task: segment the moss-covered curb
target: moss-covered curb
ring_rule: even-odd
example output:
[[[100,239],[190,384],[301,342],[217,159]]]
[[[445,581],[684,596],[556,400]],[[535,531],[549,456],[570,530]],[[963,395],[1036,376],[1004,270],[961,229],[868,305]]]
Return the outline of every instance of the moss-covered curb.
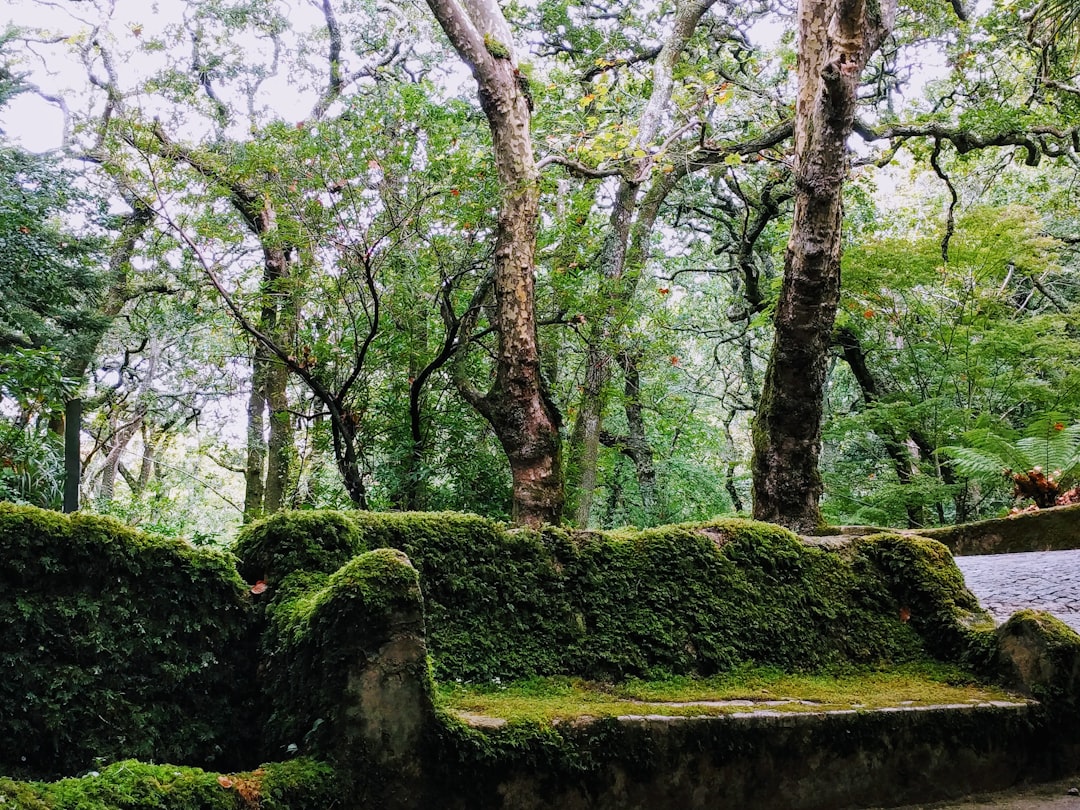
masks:
[[[448,723],[435,760],[437,780],[432,787],[437,806],[449,810],[613,810],[617,808],[675,807],[686,810],[736,806],[742,810],[827,810],[934,801],[1008,786],[1022,780],[1046,780],[1071,772],[1080,753],[1076,734],[1048,736],[1037,708],[1025,706],[886,712],[844,712],[810,715],[649,718],[613,718],[556,725],[523,723],[483,730]]]
[[[868,526],[838,526],[822,528],[820,534],[836,539],[850,540],[855,537],[872,534],[894,532],[910,535],[918,535],[936,540],[946,546],[956,556],[1079,549],[1080,545],[1080,504],[1019,513],[1003,517],[957,525],[910,530],[897,530]]]
[[[13,629],[0,653],[0,664],[13,674],[0,688],[0,766],[11,775],[53,772],[84,773],[130,745],[156,759],[206,764],[262,749],[255,761],[299,754],[331,765],[334,773],[306,758],[231,775],[124,761],[87,777],[44,785],[0,781],[2,804],[39,810],[294,808],[584,808],[673,806],[826,807],[881,801],[881,785],[898,786],[889,800],[944,797],[927,778],[963,775],[982,788],[1006,786],[1021,769],[1030,779],[1057,775],[1059,753],[1079,754],[1076,692],[1080,673],[1080,638],[1040,615],[1022,615],[998,631],[969,593],[947,547],[932,539],[904,533],[871,533],[843,542],[809,542],[770,524],[728,520],[610,533],[514,529],[473,516],[312,512],[279,515],[246,528],[236,546],[245,586],[229,558],[131,532],[110,521],[0,506],[0,615]],[[936,660],[982,677],[1020,671],[1024,687],[1043,703],[914,712],[852,710],[778,716],[573,718],[557,723],[512,722],[481,732],[434,705],[431,676],[480,684],[549,675],[615,681],[652,676],[691,679],[760,666],[790,673],[932,665]]]
[[[937,540],[945,545],[957,556],[985,554],[1076,549],[1080,547],[1080,504],[1022,513],[1006,517],[953,526],[919,530],[919,534]]]

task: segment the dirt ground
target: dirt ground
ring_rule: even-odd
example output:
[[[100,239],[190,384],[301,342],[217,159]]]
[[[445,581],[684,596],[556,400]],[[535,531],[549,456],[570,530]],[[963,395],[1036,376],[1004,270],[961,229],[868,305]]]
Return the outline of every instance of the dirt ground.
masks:
[[[1080,776],[1057,782],[1025,786],[1001,793],[975,795],[965,800],[930,804],[911,805],[893,810],[1080,810],[1080,795],[1071,795],[1067,792],[1072,788],[1080,788]]]

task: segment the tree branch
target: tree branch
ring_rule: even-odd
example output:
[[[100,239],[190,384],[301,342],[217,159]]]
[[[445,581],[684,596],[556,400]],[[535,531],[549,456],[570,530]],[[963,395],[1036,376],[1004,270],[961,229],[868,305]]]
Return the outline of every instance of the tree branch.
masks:
[[[856,119],[852,130],[868,142],[898,138],[927,137],[950,142],[960,155],[990,147],[1020,146],[1027,151],[1025,162],[1028,166],[1037,166],[1044,154],[1056,157],[1070,149],[1074,152],[1080,151],[1080,127],[1064,128],[1048,125],[1035,125],[1026,130],[1007,130],[989,135],[980,135],[967,130],[936,123],[917,125],[899,125],[877,128]],[[1058,142],[1057,147],[1047,141],[1052,138]]]

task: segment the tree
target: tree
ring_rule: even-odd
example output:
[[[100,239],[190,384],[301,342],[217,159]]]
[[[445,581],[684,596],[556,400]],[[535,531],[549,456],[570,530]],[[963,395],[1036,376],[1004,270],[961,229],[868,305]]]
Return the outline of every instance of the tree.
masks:
[[[843,184],[847,174],[846,143],[852,130],[861,74],[874,52],[892,29],[896,11],[896,0],[872,3],[861,0],[801,0],[798,10],[798,82],[795,131],[795,205],[791,234],[785,259],[784,278],[775,317],[775,336],[754,427],[754,517],[801,531],[812,531],[819,523],[819,501],[822,491],[819,469],[823,396],[832,330],[840,292],[840,263]]]
[[[1075,503],[1077,494],[1074,489],[1080,469],[1080,424],[1065,425],[1063,415],[1051,414],[1035,421],[1026,427],[1023,438],[1015,439],[989,427],[971,431],[964,435],[965,445],[946,448],[959,472],[992,485],[1006,480],[1013,485],[1013,495],[1018,498],[1031,499],[1038,508],[1049,508],[1061,503]]]
[[[108,321],[98,309],[105,278],[98,263],[101,245],[99,238],[74,233],[64,219],[86,217],[88,230],[101,218],[92,199],[77,190],[72,175],[53,160],[4,143],[0,145],[0,317],[0,441],[0,498],[56,507],[63,490],[62,439],[55,428],[62,423],[64,401],[73,394],[79,383],[64,375],[92,352]],[[0,87],[0,105],[21,88],[16,80]]]
[[[831,492],[824,505],[831,520],[892,525],[905,520],[917,526],[991,515],[1002,505],[999,488],[988,488],[947,462],[939,448],[958,444],[964,435],[990,420],[1006,429],[1021,426],[1037,414],[1058,410],[1069,412],[1077,407],[1075,300],[1063,244],[1046,234],[1053,224],[1051,199],[1040,194],[1044,214],[1020,205],[971,206],[957,218],[949,245],[947,264],[942,262],[940,234],[920,232],[927,218],[922,206],[911,212],[893,210],[890,225],[880,233],[861,233],[844,252],[844,286],[836,330],[837,348],[852,372],[839,365],[832,376],[831,413],[825,427],[833,449],[825,467]],[[1017,169],[1028,184],[1034,179],[1029,170]],[[997,197],[1010,183],[1000,176]],[[954,176],[961,192],[967,184],[957,172]]]
[[[454,0],[429,0],[428,4],[458,54],[469,67],[478,85],[480,104],[489,123],[500,194],[491,286],[495,301],[494,322],[498,337],[494,379],[488,392],[482,393],[462,376],[457,377],[462,394],[490,422],[509,459],[514,485],[513,519],[524,524],[559,523],[564,502],[560,429],[561,417],[547,391],[541,372],[535,303],[535,255],[539,200],[539,179],[531,138],[531,95],[514,57],[511,31],[496,0],[478,0],[463,7]]]

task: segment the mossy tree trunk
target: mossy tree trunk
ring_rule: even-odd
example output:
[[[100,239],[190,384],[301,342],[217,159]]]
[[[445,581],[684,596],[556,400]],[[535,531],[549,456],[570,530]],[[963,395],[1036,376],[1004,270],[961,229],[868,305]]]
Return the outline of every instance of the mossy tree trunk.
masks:
[[[473,0],[463,6],[452,0],[428,0],[429,6],[459,55],[469,66],[478,83],[480,103],[489,123],[500,190],[500,201],[492,282],[495,302],[493,324],[498,335],[494,380],[488,392],[482,394],[458,374],[457,383],[463,395],[491,424],[509,460],[513,479],[513,517],[516,522],[533,525],[560,521],[564,500],[561,454],[560,415],[547,393],[542,379],[535,312],[535,255],[539,200],[539,179],[531,139],[531,108],[513,57],[510,29],[495,0]]]
[[[842,192],[847,171],[846,142],[852,130],[860,77],[871,55],[893,28],[896,0],[800,0],[798,11],[798,85],[795,132],[795,211],[785,259],[785,272],[775,317],[775,334],[754,429],[753,480],[755,518],[777,523],[798,531],[811,531],[819,524],[822,483],[818,468],[825,378],[832,332],[840,291]]]

